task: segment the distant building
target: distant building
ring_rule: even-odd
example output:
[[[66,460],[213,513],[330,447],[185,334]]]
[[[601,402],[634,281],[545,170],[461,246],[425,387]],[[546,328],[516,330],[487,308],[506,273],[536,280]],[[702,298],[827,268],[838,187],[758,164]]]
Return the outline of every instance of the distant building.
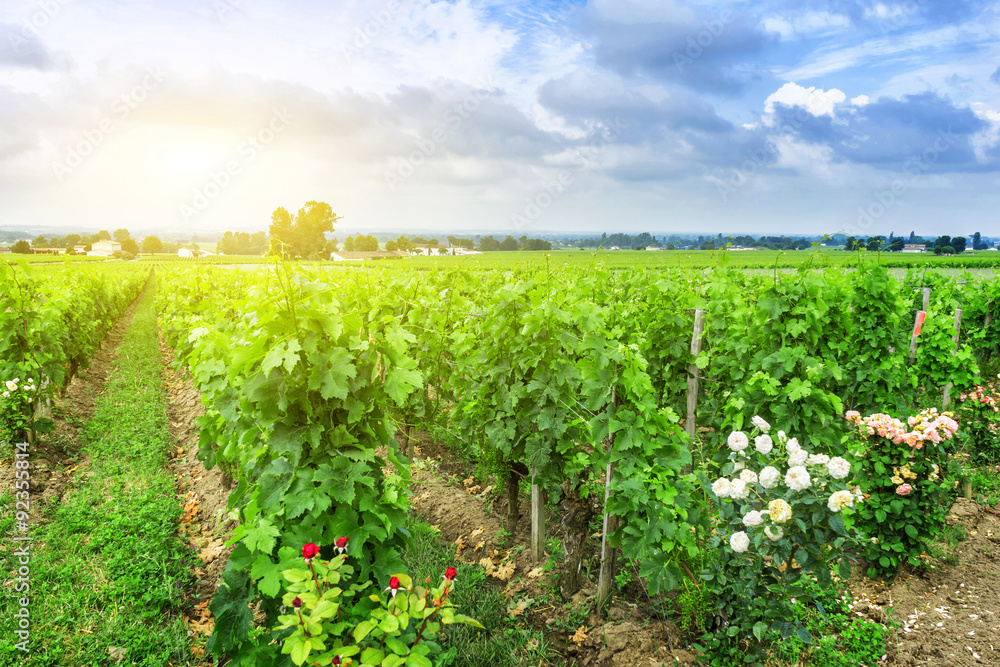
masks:
[[[901,252],[906,253],[921,253],[926,252],[926,247],[922,244],[905,244]]]
[[[63,248],[33,247],[32,250],[33,254],[44,255],[58,255],[65,254],[66,250]]]
[[[9,254],[12,252],[10,247],[6,246],[0,246],[0,254]]]
[[[88,252],[88,256],[99,256],[110,257],[114,255],[114,253],[123,251],[121,243],[114,241],[99,241],[92,244],[92,250]]]
[[[177,252],[177,256],[180,258],[189,258],[200,257],[213,256],[216,254],[209,251],[197,249],[180,248]]]
[[[86,252],[86,246],[84,245],[78,245],[74,246],[74,251],[78,254],[85,254]]]

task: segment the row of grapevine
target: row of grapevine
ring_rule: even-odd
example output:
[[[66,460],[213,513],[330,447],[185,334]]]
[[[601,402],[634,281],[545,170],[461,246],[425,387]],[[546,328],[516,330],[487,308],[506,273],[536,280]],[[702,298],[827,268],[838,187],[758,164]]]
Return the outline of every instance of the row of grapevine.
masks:
[[[27,265],[0,263],[0,383],[0,442],[23,440],[30,431],[41,432],[51,425],[48,419],[35,419],[37,405],[46,404],[80,369],[86,367],[104,336],[139,293],[149,277],[148,269],[119,265],[112,269],[78,264],[31,269]]]
[[[618,546],[624,558],[636,561],[651,593],[674,588],[700,550],[698,527],[706,526],[704,469],[690,474],[691,448],[679,424],[689,363],[696,362],[703,379],[697,420],[728,433],[762,411],[778,428],[819,443],[838,443],[845,429],[839,417],[847,407],[869,411],[905,407],[948,381],[964,387],[976,374],[973,354],[990,354],[1000,345],[991,316],[998,282],[957,281],[911,272],[900,286],[881,266],[768,275],[723,269],[623,271],[537,267],[484,271],[460,268],[420,272],[394,266],[361,269],[275,267],[253,272],[204,268],[163,272],[158,302],[163,330],[205,395],[201,455],[207,466],[219,465],[237,481],[229,503],[240,515],[233,554],[213,607],[217,622],[211,649],[266,662],[277,634],[254,629],[248,603],[257,599],[271,629],[281,609],[281,572],[295,566],[301,544],[317,543],[329,551],[337,538],[348,537],[348,552],[360,565],[359,577],[382,581],[397,569],[405,529],[407,462],[395,439],[398,426],[432,422],[450,432],[506,484],[509,527],[515,523],[521,478],[565,505],[585,509],[566,521],[564,593],[570,595],[593,513],[605,512],[605,553]],[[914,366],[908,363],[909,339],[916,305],[908,298],[911,287],[932,287],[932,305]],[[941,343],[940,331],[954,329],[947,312],[957,300],[970,311],[959,349]],[[706,311],[705,345],[696,360],[688,349],[695,309]]]

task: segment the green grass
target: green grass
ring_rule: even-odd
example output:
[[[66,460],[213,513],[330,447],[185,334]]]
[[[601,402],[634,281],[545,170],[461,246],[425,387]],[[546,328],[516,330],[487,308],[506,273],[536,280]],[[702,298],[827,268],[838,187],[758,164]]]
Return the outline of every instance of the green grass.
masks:
[[[485,631],[462,625],[450,626],[447,637],[440,641],[446,652],[434,663],[439,667],[510,667],[522,665],[538,665],[543,659],[550,665],[550,648],[541,632],[525,625],[523,618],[508,619],[507,605],[500,590],[488,584],[482,569],[472,565],[454,562],[454,545],[445,545],[433,528],[426,523],[415,520],[410,527],[412,537],[404,558],[409,572],[417,581],[429,576],[433,580],[439,579],[447,567],[456,566],[458,570],[455,589],[450,598],[457,606],[459,611],[476,619],[486,627]]]
[[[81,470],[60,503],[44,507],[45,522],[33,531],[30,584],[31,606],[30,651],[27,655],[15,648],[9,595],[0,618],[0,664],[20,664],[28,666],[115,664],[109,657],[112,646],[125,649],[124,665],[179,665],[189,660],[187,630],[179,613],[182,587],[187,583],[190,557],[176,535],[179,510],[171,477],[165,470],[166,456],[170,444],[151,291],[145,295],[120,346],[104,394],[98,399],[94,415],[84,428],[90,471]],[[6,573],[15,569],[15,558],[8,552],[0,555],[0,566]],[[0,520],[0,527],[9,528],[5,520]]]

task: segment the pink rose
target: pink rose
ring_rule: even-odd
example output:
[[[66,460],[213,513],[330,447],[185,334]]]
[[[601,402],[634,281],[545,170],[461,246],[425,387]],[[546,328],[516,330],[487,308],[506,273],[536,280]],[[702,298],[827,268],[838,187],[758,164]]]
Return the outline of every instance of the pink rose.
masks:
[[[901,496],[906,496],[910,494],[913,490],[911,485],[905,483],[897,488],[896,493]]]

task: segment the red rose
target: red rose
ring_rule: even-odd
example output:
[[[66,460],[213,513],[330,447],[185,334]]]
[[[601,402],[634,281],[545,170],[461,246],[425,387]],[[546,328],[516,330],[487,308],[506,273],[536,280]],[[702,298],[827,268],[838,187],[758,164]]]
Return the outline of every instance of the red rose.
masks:
[[[397,590],[400,586],[400,582],[397,576],[392,576],[389,581],[389,590]]]
[[[457,570],[453,567],[447,567],[444,577],[448,582],[454,581],[457,575]]]
[[[346,547],[349,539],[348,537],[338,537],[335,543],[337,548],[341,548],[341,549]]]
[[[316,557],[319,553],[319,548],[316,544],[312,543],[308,543],[303,546],[302,551],[303,558],[304,558],[308,561]]]
[[[342,664],[342,660],[340,656],[339,655],[335,655],[333,659],[331,664],[334,666],[339,666]]]
[[[300,609],[302,605],[302,600],[301,602],[300,598],[296,597],[292,602],[292,606],[296,609]]]

